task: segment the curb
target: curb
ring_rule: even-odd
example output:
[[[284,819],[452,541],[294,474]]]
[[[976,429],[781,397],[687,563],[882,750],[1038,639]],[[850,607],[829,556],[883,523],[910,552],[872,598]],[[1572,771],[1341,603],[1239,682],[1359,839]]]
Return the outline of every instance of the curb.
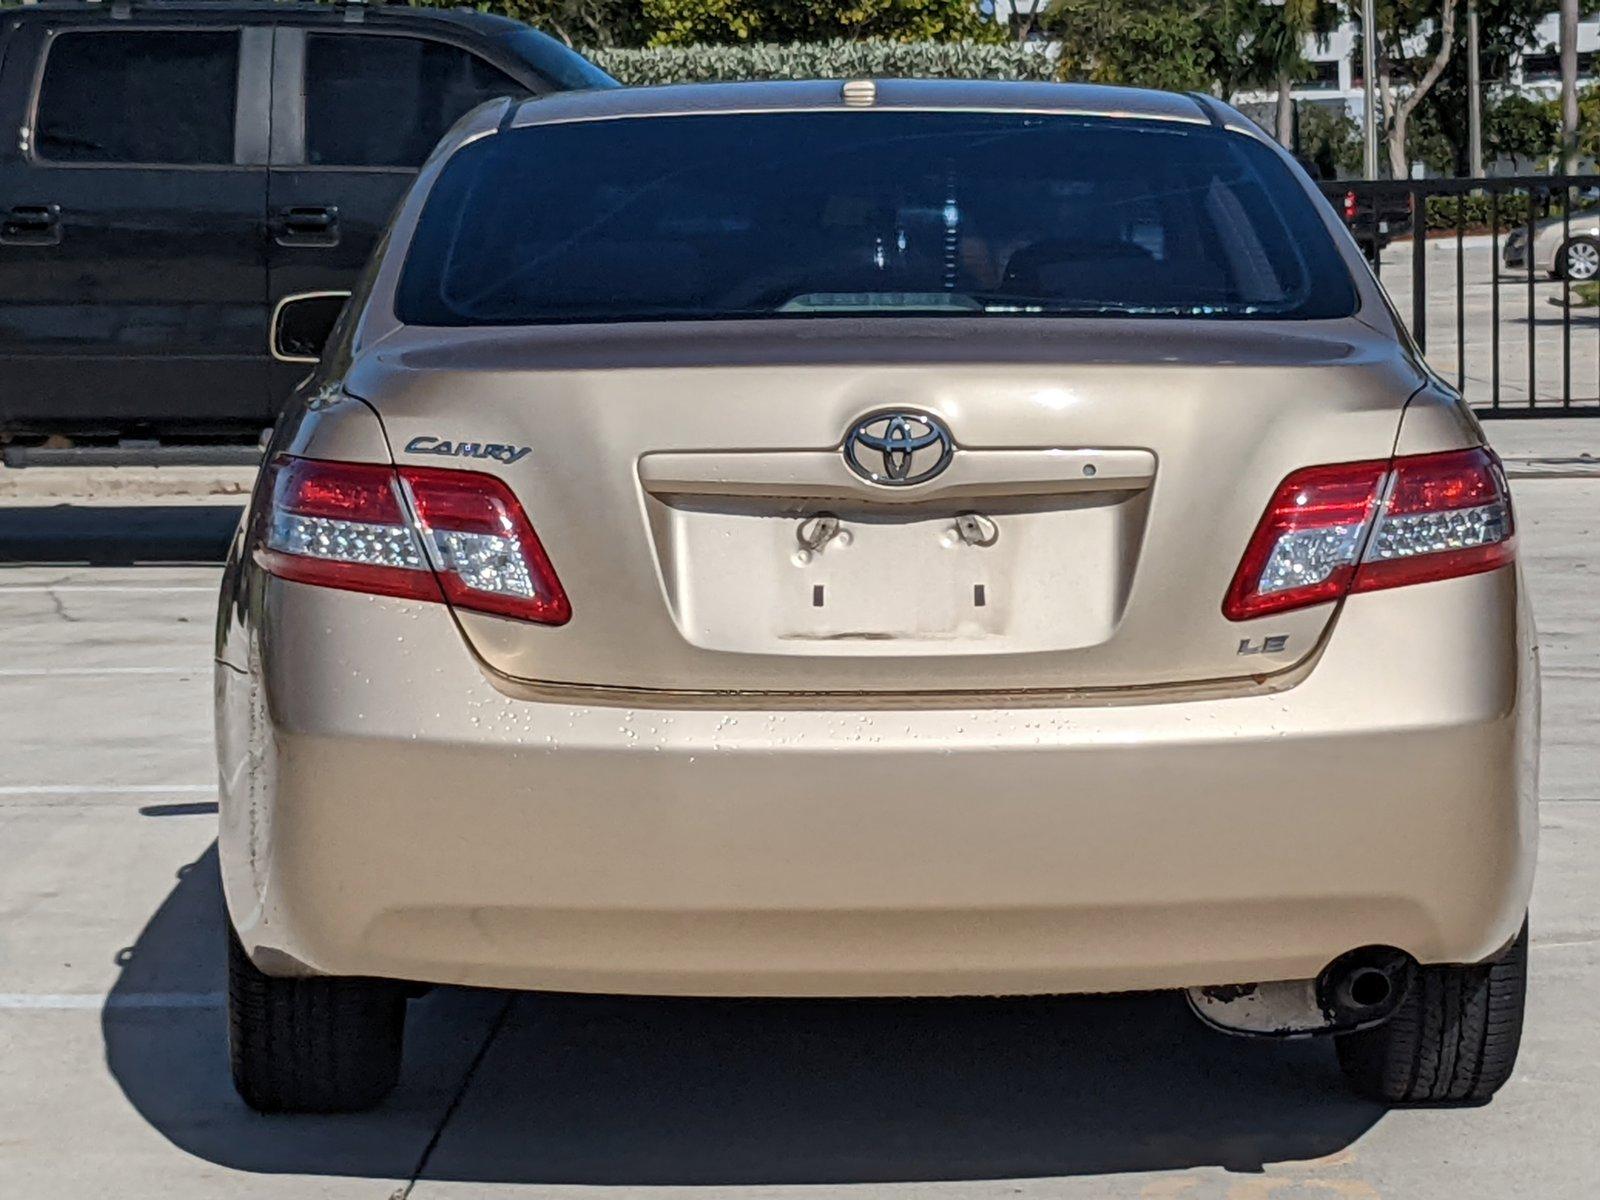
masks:
[[[52,467],[0,468],[0,505],[57,503],[90,504],[145,503],[164,501],[192,503],[214,498],[242,501],[250,492],[256,476],[255,467],[108,467],[94,468]]]
[[[1538,457],[1504,458],[1502,462],[1508,479],[1547,478],[1600,478],[1600,460],[1586,455],[1575,457],[1562,457],[1542,458]]]

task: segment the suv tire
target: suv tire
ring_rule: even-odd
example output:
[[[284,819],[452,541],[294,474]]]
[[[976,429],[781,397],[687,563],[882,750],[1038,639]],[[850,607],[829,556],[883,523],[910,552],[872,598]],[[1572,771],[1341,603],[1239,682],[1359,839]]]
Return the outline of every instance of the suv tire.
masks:
[[[373,1107],[393,1089],[399,1075],[405,1010],[405,992],[389,981],[346,978],[276,978],[264,974],[250,961],[230,923],[228,930],[228,1007],[231,1068],[235,1088],[248,1106],[263,1113],[353,1111]]]
[[[1487,1102],[1511,1075],[1519,1047],[1526,1000],[1528,929],[1526,919],[1518,937],[1500,957],[1485,964],[1425,966],[1417,970],[1409,993],[1391,1018],[1378,1027],[1337,1037],[1336,1044],[1340,1064],[1353,1087],[1363,1095],[1387,1104],[1470,1104]]]

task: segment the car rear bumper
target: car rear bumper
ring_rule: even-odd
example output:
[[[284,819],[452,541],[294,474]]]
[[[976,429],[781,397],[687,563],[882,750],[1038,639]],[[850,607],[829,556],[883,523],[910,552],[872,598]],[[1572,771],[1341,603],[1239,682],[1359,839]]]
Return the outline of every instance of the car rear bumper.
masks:
[[[1340,953],[1365,944],[1397,945],[1425,962],[1486,959],[1517,933],[1531,889],[1536,825],[1537,672],[1514,569],[1349,599],[1315,666],[1291,689],[1224,698],[1048,707],[827,712],[620,708],[510,698],[471,659],[442,608],[267,581],[264,668],[253,674],[218,665],[223,877],[232,918],[254,960],[271,973],[319,972],[534,989],[712,995],[936,995],[1132,990],[1309,977]],[[360,621],[361,642],[318,636]]]
[[[1501,263],[1504,268],[1512,270],[1525,270],[1528,265],[1530,253],[1530,243],[1525,228],[1517,228],[1507,232],[1501,251]]]

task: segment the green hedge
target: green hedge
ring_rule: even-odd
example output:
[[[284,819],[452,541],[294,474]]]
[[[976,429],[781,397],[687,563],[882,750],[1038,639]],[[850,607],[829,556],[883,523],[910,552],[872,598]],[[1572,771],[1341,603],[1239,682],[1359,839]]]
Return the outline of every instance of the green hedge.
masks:
[[[639,49],[585,49],[585,55],[624,84],[639,85],[728,80],[891,77],[1049,80],[1054,76],[1054,64],[1046,54],[1023,47],[1001,44],[864,41],[836,41],[792,45],[704,46]]]
[[[1486,193],[1472,193],[1458,196],[1435,196],[1428,199],[1426,205],[1426,227],[1431,230],[1453,230],[1457,228],[1459,212],[1461,227],[1468,229],[1489,228],[1491,215],[1490,198]],[[1528,217],[1528,196],[1525,192],[1499,193],[1497,208],[1498,226],[1502,233],[1515,226],[1525,224]],[[1546,202],[1542,196],[1537,200],[1535,217],[1545,216]],[[1550,211],[1559,214],[1559,206],[1552,206]]]

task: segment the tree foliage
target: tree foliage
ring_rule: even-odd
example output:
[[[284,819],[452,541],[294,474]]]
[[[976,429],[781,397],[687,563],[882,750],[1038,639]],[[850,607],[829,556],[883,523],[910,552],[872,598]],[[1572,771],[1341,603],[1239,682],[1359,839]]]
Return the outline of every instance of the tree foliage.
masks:
[[[1253,82],[1268,86],[1276,93],[1276,134],[1283,144],[1292,145],[1296,136],[1292,92],[1293,84],[1309,75],[1310,65],[1304,54],[1308,41],[1331,31],[1331,10],[1320,0],[1282,0],[1275,4],[1257,4],[1247,11],[1246,34],[1241,40],[1241,52],[1246,61],[1245,73]]]
[[[1056,0],[1043,23],[1060,44],[1062,69],[1066,76],[1099,82],[1209,92],[1228,98],[1243,89],[1274,90],[1304,78],[1310,68],[1305,56],[1306,42],[1330,31],[1333,12],[1318,0],[1067,0]]]
[[[1484,153],[1487,161],[1501,155],[1540,161],[1559,146],[1559,109],[1537,99],[1511,94],[1497,99],[1496,94],[1508,78],[1512,64],[1522,54],[1549,52],[1556,48],[1540,36],[1539,25],[1552,6],[1545,0],[1478,0],[1480,35],[1480,76],[1487,95],[1484,102]],[[1464,19],[1455,29],[1456,48],[1444,73],[1418,112],[1407,156],[1441,172],[1465,174],[1470,166],[1467,32]],[[1600,9],[1600,0],[1585,0],[1579,10],[1586,16]]]
[[[1298,115],[1300,155],[1314,164],[1320,177],[1324,179],[1347,178],[1359,175],[1362,164],[1363,154],[1360,126],[1341,106],[1315,104],[1301,106]]]
[[[1228,10],[1237,6],[1230,0],[1057,0],[1045,18],[1046,29],[1059,42],[1061,71],[1065,77],[1103,83],[1228,93],[1235,69],[1230,48]]]
[[[944,42],[960,40],[1000,41],[1005,31],[982,16],[973,0],[641,0],[645,21],[652,30],[650,41],[656,45],[733,44],[756,42],[815,42],[836,39],[869,39],[908,42]]]
[[[1552,155],[1559,146],[1560,122],[1558,107],[1552,101],[1517,95],[1505,96],[1484,113],[1485,154],[1487,158],[1513,158],[1536,163]],[[1456,169],[1462,158],[1452,142],[1450,160],[1431,164],[1437,169],[1447,171]],[[1441,127],[1447,135],[1452,126],[1451,113],[1440,105]]]
[[[942,58],[909,48],[929,43],[996,50],[1008,39],[1042,35],[1055,42],[1060,76],[1108,83],[1204,91],[1229,99],[1246,90],[1277,94],[1309,76],[1306,50],[1343,18],[1359,26],[1361,0],[1024,0],[1011,30],[993,20],[981,0],[475,0],[479,7],[517,18],[583,49],[659,47],[688,59],[620,60],[623,74],[653,79],[820,74],[944,74],[1039,78],[1051,73],[1049,58],[998,59],[957,50]],[[1465,0],[1377,0],[1383,128],[1390,171],[1404,174],[1415,159],[1440,172],[1464,173],[1469,163]],[[1478,0],[1486,158],[1514,156],[1529,166],[1546,163],[1559,147],[1559,114],[1552,102],[1503,94],[1510,67],[1520,55],[1553,51],[1538,32],[1551,0]],[[1350,173],[1354,126],[1347,117],[1302,104],[1298,116],[1299,147]],[[1600,89],[1580,96],[1579,154],[1600,159]],[[716,47],[750,49],[750,56],[716,57]],[[878,48],[891,42],[909,47],[898,59]],[[1581,0],[1584,15],[1600,11],[1600,0]],[[813,47],[811,54],[790,55],[784,45]],[[1287,112],[1279,106],[1279,135],[1287,133]],[[850,56],[841,47],[868,47]],[[459,0],[411,0],[447,5]]]
[[[1559,156],[1561,135],[1559,99],[1510,94],[1486,102],[1483,115],[1484,154],[1486,162],[1514,160],[1519,170],[1538,174],[1554,167]],[[1463,174],[1466,170],[1465,130],[1456,125],[1452,112],[1442,104],[1420,106],[1408,135],[1408,152],[1413,160],[1423,162],[1430,171],[1440,174]],[[1590,87],[1579,92],[1578,154],[1581,161],[1600,162],[1600,88]]]
[[[840,39],[915,42],[979,41],[992,43],[1006,40],[1006,29],[985,16],[975,0],[477,0],[477,8],[519,19],[578,48],[700,44],[809,43]],[[418,3],[446,6],[457,0],[411,0]]]
[[[650,33],[640,0],[481,0],[474,7],[519,20],[572,46],[581,48],[642,45]],[[453,7],[458,0],[408,0],[415,4],[438,7]]]
[[[1457,50],[1460,32],[1465,22],[1459,0],[1383,0],[1373,9],[1380,37],[1376,49],[1377,89],[1392,178],[1405,178],[1409,173],[1408,131],[1412,117],[1447,70]],[[1354,0],[1346,0],[1351,18],[1356,17]]]

